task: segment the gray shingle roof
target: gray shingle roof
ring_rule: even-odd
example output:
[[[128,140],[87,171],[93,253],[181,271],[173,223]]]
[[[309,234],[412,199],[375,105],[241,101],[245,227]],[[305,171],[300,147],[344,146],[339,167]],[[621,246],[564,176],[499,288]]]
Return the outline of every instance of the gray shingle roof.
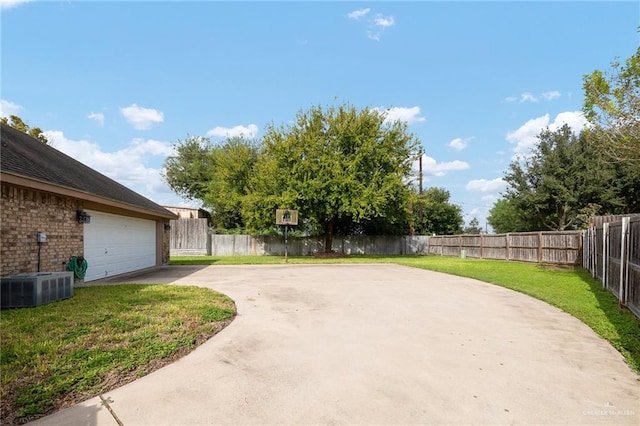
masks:
[[[0,172],[6,173],[45,182],[53,185],[85,192],[103,198],[130,205],[166,217],[174,217],[173,213],[161,206],[54,148],[43,143],[5,124],[1,124],[0,133]]]

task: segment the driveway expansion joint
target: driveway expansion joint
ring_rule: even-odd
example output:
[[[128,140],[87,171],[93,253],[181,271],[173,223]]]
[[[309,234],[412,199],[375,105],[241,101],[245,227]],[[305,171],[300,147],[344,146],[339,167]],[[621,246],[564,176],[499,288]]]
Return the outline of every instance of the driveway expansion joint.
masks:
[[[104,398],[105,397],[101,394],[99,397],[101,401],[101,405],[105,406],[119,426],[124,426],[124,425],[118,417],[113,409],[111,408],[110,403],[113,402],[110,397]]]

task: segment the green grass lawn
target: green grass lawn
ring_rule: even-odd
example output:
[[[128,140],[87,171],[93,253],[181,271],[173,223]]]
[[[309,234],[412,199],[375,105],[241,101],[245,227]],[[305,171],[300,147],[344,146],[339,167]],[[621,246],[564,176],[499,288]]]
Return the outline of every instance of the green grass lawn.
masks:
[[[349,256],[335,259],[318,259],[311,257],[289,257],[288,262],[293,264],[304,263],[393,263],[447,273],[476,279],[518,291],[544,301],[574,316],[590,327],[599,335],[610,342],[624,357],[627,363],[640,375],[640,322],[630,311],[619,308],[617,299],[586,271],[577,267],[563,267],[530,263],[435,256]],[[180,265],[229,265],[252,264],[284,264],[283,256],[233,256],[225,257],[203,256],[171,257],[171,264]]]
[[[2,424],[19,424],[102,393],[140,377],[184,355],[226,326],[235,317],[235,303],[228,297],[210,290],[196,287],[157,285],[118,285],[80,288],[75,288],[73,298],[33,308],[2,310],[0,317],[1,342],[0,351]]]

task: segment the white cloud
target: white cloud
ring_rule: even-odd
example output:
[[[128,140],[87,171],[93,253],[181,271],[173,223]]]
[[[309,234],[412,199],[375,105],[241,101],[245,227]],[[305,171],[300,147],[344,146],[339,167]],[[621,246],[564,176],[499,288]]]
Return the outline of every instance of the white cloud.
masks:
[[[129,147],[124,150],[129,154],[140,157],[153,156],[166,157],[174,154],[174,149],[170,143],[149,139],[134,138]]]
[[[423,154],[422,161],[422,165],[423,177],[427,177],[431,176],[440,177],[444,176],[450,172],[464,170],[469,168],[469,164],[463,161],[457,160],[446,162],[438,162],[433,158]],[[414,173],[417,174],[419,170],[419,164],[417,159],[413,164]]]
[[[234,127],[228,128],[219,126],[212,129],[207,132],[207,136],[227,137],[231,137],[242,136],[249,138],[255,138],[259,130],[257,125],[253,124],[249,124],[247,127],[240,125]]]
[[[392,123],[396,121],[402,121],[411,124],[417,122],[421,122],[426,120],[426,118],[419,115],[420,113],[420,109],[417,105],[413,107],[394,107],[386,109],[382,108],[372,108],[375,110],[381,112],[385,115],[385,123]]]
[[[579,132],[588,124],[582,112],[578,111],[560,112],[551,123],[549,114],[529,120],[519,128],[513,132],[507,133],[506,140],[515,145],[514,152],[516,156],[527,156],[530,150],[538,141],[537,137],[543,129],[547,128],[551,131],[554,131],[566,124],[575,132]]]
[[[544,98],[547,100],[552,100],[560,97],[561,95],[562,94],[558,91],[551,91],[549,92],[545,92],[541,94],[543,98]]]
[[[32,1],[34,0],[0,0],[0,9],[4,10],[15,7],[21,4],[27,3]]]
[[[514,152],[517,154],[526,154],[532,146],[534,146],[537,141],[537,137],[544,128],[548,126],[549,122],[549,114],[544,115],[544,116],[532,119],[528,121],[515,131],[507,134],[506,138],[508,142],[515,144]]]
[[[456,138],[449,142],[448,146],[457,151],[461,151],[465,149],[468,145],[468,143],[472,138]]]
[[[465,224],[469,224],[472,219],[477,218],[480,224],[485,223],[485,221],[481,219],[483,214],[485,214],[481,208],[476,207],[468,211],[464,216],[464,218]]]
[[[426,166],[426,170],[429,174],[433,174],[435,176],[443,176],[447,173],[453,171],[457,171],[464,170],[469,168],[469,164],[464,161],[456,160],[449,162],[445,162],[437,163],[432,158],[433,162],[427,162]],[[431,159],[428,156],[427,159]]]
[[[368,14],[371,10],[370,8],[366,8],[362,9],[356,10],[347,14],[348,18],[353,19],[358,19]]]
[[[572,130],[577,133],[584,129],[588,124],[588,122],[584,115],[581,111],[569,111],[567,112],[563,112],[558,114],[555,119],[553,123],[549,126],[552,131],[557,130],[565,124],[569,125]]]
[[[8,117],[11,115],[18,115],[19,112],[22,108],[22,106],[16,104],[6,100],[2,99],[0,101],[0,117]]]
[[[465,187],[466,190],[472,192],[488,193],[497,192],[506,189],[506,182],[501,178],[497,178],[492,180],[481,179],[473,180],[469,181]]]
[[[368,38],[377,41],[379,41],[384,30],[395,25],[395,20],[393,16],[385,16],[379,13],[372,16],[370,15],[371,9],[369,8],[364,8],[362,9],[355,10],[347,14],[347,18],[354,20],[362,20],[366,28],[366,33]]]
[[[550,91],[539,94],[541,95],[537,96],[529,92],[522,93],[518,96],[509,96],[505,98],[505,102],[511,103],[518,101],[519,103],[530,102],[534,103],[539,101],[541,97],[549,101],[560,97],[561,93],[558,91]]]
[[[482,198],[480,199],[488,204],[492,205],[500,198],[496,195],[494,194],[491,194],[480,197]]]
[[[367,37],[372,40],[376,41],[380,41],[380,35],[381,35],[379,31],[378,32],[369,30],[367,30]]]
[[[374,18],[371,20],[369,25],[370,27],[367,31],[367,37],[372,40],[379,41],[382,34],[385,29],[395,25],[395,19],[391,16],[386,17],[380,14],[376,14]]]
[[[45,136],[52,142],[54,147],[86,165],[124,185],[146,197],[155,200],[160,203],[159,199],[169,199],[173,193],[166,184],[160,173],[162,168],[151,167],[150,163],[163,161],[166,156],[174,154],[174,150],[170,143],[154,140],[135,139],[126,147],[114,152],[104,152],[98,144],[85,140],[73,140],[66,138],[62,131],[44,131]]]
[[[103,113],[96,113],[92,112],[86,117],[97,122],[102,126],[104,125],[104,118],[105,118]]]
[[[390,27],[394,25],[395,25],[395,21],[393,17],[392,16],[388,16],[386,17],[380,14],[376,14],[375,18],[374,19],[374,24],[379,27],[384,28]]]
[[[519,103],[528,102],[537,102],[538,100],[538,98],[532,94],[528,92],[526,92],[522,94],[521,93]]]
[[[130,124],[137,130],[146,130],[151,128],[154,123],[160,123],[164,121],[164,117],[163,113],[154,109],[146,108],[138,106],[135,102],[131,106],[125,107],[120,109],[121,113]]]

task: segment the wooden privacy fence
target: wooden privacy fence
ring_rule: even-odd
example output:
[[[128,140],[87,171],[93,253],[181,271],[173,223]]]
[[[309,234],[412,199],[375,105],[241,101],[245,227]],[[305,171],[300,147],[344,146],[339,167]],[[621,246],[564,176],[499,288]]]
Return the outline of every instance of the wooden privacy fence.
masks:
[[[547,232],[538,232],[494,234],[435,236],[429,237],[428,244],[428,253],[437,255],[488,259],[509,260],[544,263],[565,264],[579,264],[581,259],[582,243],[582,231],[551,231]]]
[[[540,232],[524,233],[439,236],[334,236],[332,250],[347,255],[388,255],[411,254],[431,254],[448,256],[564,264],[580,264],[582,244],[581,231],[566,231],[564,232]],[[171,232],[170,255],[208,255],[223,256],[264,255],[284,255],[284,238],[280,236],[227,235],[209,234],[206,219],[183,219],[171,221]],[[312,255],[324,249],[324,239],[317,237],[306,237],[302,238],[289,238],[288,253],[293,256]]]
[[[621,305],[629,308],[634,314],[640,318],[640,216],[616,217],[614,222],[607,222],[599,221],[597,225],[593,226],[584,234],[584,244],[583,267],[589,270],[593,276],[602,282],[603,286],[614,294],[619,300]]]
[[[335,236],[333,240],[332,249],[336,252],[348,255],[387,255],[410,254],[426,254],[428,236]],[[285,252],[285,242],[282,236],[221,235],[220,235],[210,235],[211,245],[210,254],[217,256],[272,255],[283,256]],[[317,237],[288,238],[288,254],[292,256],[308,256],[324,250],[324,239]]]
[[[210,248],[210,243],[208,221],[205,217],[198,219],[179,219],[170,221],[170,255],[207,255],[211,253]]]
[[[223,235],[217,234],[209,234],[207,219],[180,219],[170,221],[170,256],[187,255],[242,256],[255,255],[284,255],[285,249],[285,242],[282,236]],[[334,236],[332,249],[337,252],[349,255],[386,255],[409,254],[427,254],[428,236]],[[288,238],[288,253],[292,256],[301,256],[312,255],[324,249],[324,239],[319,237],[306,237],[302,238]]]

